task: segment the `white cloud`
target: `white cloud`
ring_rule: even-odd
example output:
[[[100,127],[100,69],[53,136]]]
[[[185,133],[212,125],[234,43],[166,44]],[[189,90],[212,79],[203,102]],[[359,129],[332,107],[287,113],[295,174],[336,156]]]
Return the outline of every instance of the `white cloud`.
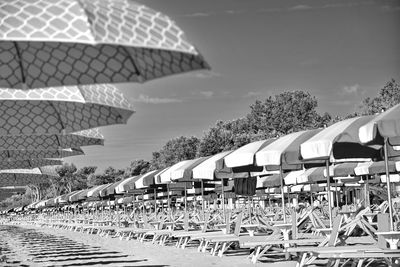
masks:
[[[161,104],[174,103],[178,103],[183,102],[183,100],[174,98],[159,98],[149,97],[148,95],[140,94],[138,98],[136,98],[130,99],[134,102],[150,104]]]
[[[198,78],[205,78],[220,77],[221,75],[222,74],[212,71],[202,71],[204,72],[200,72],[194,73],[194,76]]]
[[[346,94],[357,94],[359,92],[360,86],[359,84],[355,84],[350,86],[345,86],[342,88],[342,92]]]
[[[264,94],[263,92],[259,91],[254,91],[256,92],[251,91],[249,92],[245,95],[243,96],[246,98],[250,98],[263,96]]]
[[[306,5],[295,5],[297,6],[290,7],[289,10],[308,10],[313,8],[313,7]]]
[[[212,15],[212,13],[196,12],[197,13],[186,14],[182,16],[189,17],[207,17]]]
[[[211,98],[214,94],[214,92],[210,91],[201,91],[200,94],[206,98]]]

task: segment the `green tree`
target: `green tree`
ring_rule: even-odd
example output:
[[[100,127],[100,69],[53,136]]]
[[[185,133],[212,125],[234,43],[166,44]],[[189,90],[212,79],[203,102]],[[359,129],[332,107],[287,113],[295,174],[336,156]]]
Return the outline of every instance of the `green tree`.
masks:
[[[196,157],[198,145],[200,141],[198,138],[193,136],[189,137],[182,136],[170,140],[166,143],[160,151],[153,153],[153,158],[151,162],[152,166],[152,169],[157,168],[164,168],[172,165],[183,160],[193,159]]]
[[[250,106],[251,110],[247,117],[253,133],[258,134],[264,134],[270,137],[275,137],[306,129],[312,129],[325,126],[330,122],[331,116],[327,113],[321,115],[316,112],[317,104],[317,99],[309,94],[308,92],[300,91],[287,91],[273,97],[269,97],[263,101],[257,100],[254,104]]]
[[[142,159],[138,160],[135,160],[131,162],[129,167],[125,169],[125,177],[129,177],[138,175],[146,173],[149,169],[151,164],[150,163],[149,161],[146,161]]]

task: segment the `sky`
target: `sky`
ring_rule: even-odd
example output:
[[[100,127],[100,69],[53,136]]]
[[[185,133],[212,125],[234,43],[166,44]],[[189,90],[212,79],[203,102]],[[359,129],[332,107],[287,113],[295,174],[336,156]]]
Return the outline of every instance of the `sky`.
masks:
[[[145,5],[170,16],[185,33],[189,41],[196,46],[211,67],[211,71],[198,71],[163,78],[141,84],[122,84],[118,86],[132,103],[136,112],[130,119],[127,125],[101,127],[101,131],[105,138],[105,146],[83,147],[86,155],[64,159],[80,167],[87,166],[98,166],[98,173],[108,167],[125,168],[135,159],[151,160],[152,152],[160,150],[168,140],[182,135],[202,137],[204,132],[220,120],[231,120],[244,116],[250,111],[249,106],[257,100],[289,90],[305,90],[318,99],[318,112],[328,112],[332,115],[344,115],[353,111],[363,98],[377,95],[378,91],[392,78],[400,82],[400,0],[392,0],[200,0],[139,0]]]

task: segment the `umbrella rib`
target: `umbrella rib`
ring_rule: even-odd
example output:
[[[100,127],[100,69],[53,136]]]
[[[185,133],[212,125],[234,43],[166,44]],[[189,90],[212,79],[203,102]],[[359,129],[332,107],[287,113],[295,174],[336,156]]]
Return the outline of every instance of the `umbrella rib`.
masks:
[[[139,69],[134,60],[129,52],[126,48],[125,46],[120,46],[123,51],[127,54],[127,56],[131,62],[133,66],[135,69],[135,73],[138,77],[139,79],[141,76],[140,69]]]
[[[63,131],[65,130],[65,127],[60,115],[60,114],[56,108],[52,101],[47,101],[51,107],[55,110],[56,116],[57,116],[59,121],[61,125],[62,130],[61,132],[63,135]]]
[[[26,85],[26,77],[24,71],[22,59],[19,47],[17,42],[14,41],[13,43],[15,47],[17,56],[18,63],[20,68],[21,77],[22,81],[22,85]]]

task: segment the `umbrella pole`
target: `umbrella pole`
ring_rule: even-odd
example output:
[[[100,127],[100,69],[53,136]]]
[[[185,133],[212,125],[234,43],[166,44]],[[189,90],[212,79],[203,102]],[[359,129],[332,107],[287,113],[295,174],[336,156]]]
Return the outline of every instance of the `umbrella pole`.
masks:
[[[367,174],[366,179],[366,207],[369,207],[370,205],[369,190],[369,177]]]
[[[205,220],[205,216],[204,209],[205,211],[204,204],[204,183],[202,179],[201,181],[201,192],[202,202],[202,206],[203,220]]]
[[[222,198],[222,208],[224,221],[226,222],[225,206],[224,188],[223,179],[222,177],[221,179],[221,186],[222,196],[221,194]]]
[[[187,211],[187,189],[186,182],[183,183],[185,183],[184,190],[185,190],[184,193],[184,202],[185,208],[184,206],[185,212],[186,215]]]
[[[393,231],[394,227],[393,226],[393,216],[392,203],[391,194],[389,170],[388,161],[388,147],[387,149],[388,143],[388,139],[386,136],[384,139],[384,155],[385,165],[386,179],[388,198],[388,202],[389,208],[388,206],[389,211],[390,225],[390,231]]]
[[[154,197],[155,205],[154,203],[155,212],[156,217],[157,215],[157,192],[155,187],[154,190]]]
[[[329,166],[329,162],[330,161],[326,160],[326,164],[327,178],[327,186],[328,202],[329,216],[330,228],[334,227],[333,226],[332,219],[333,221],[332,214],[332,209],[331,196],[330,179]]]
[[[168,204],[167,208],[167,212],[171,213],[170,214],[171,219],[172,221],[172,212],[170,200],[169,188],[169,184],[167,182],[167,206]]]
[[[282,207],[283,219],[284,223],[286,223],[286,219],[285,204],[284,188],[284,184],[283,169],[281,164],[280,169],[280,175],[281,189],[281,193]]]

